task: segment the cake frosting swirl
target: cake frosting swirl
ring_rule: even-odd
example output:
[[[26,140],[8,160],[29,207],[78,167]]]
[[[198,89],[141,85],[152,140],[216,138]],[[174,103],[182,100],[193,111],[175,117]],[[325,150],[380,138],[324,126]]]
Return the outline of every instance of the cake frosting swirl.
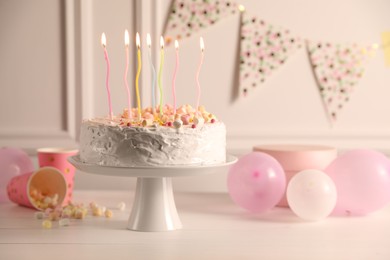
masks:
[[[158,108],[146,108],[139,113],[135,108],[129,112],[126,108],[121,115],[112,118],[97,118],[84,120],[81,127],[80,142],[80,159],[85,163],[107,166],[129,167],[140,166],[162,166],[185,165],[206,165],[226,162],[226,126],[212,114],[208,112],[202,107],[197,111],[189,105],[179,107],[175,112],[171,106],[165,105],[161,114]]]

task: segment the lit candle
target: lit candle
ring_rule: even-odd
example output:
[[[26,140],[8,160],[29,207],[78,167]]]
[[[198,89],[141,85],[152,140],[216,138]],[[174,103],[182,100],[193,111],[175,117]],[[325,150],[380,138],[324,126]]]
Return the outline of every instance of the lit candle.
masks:
[[[136,94],[137,98],[138,114],[138,119],[141,120],[141,106],[139,90],[139,78],[141,70],[141,65],[142,67],[141,60],[140,42],[140,37],[138,32],[137,31],[136,38],[137,53],[138,61],[138,67],[136,77]]]
[[[173,110],[175,116],[176,114],[176,92],[175,85],[177,72],[179,64],[179,44],[177,40],[175,40],[176,58],[176,64],[175,68],[174,73],[172,84],[173,102]]]
[[[129,64],[129,34],[127,30],[125,30],[124,39],[125,44],[126,60],[126,66],[125,70],[124,79],[125,86],[127,93],[128,112],[128,118],[131,119],[131,107],[130,92],[127,79]]]
[[[201,91],[201,89],[199,81],[199,76],[201,68],[203,62],[204,54],[204,42],[202,37],[201,36],[200,41],[201,57],[196,76],[197,88],[197,98],[196,109],[198,112],[199,115],[199,106]]]
[[[158,78],[158,82],[160,93],[160,115],[161,117],[163,112],[162,110],[163,92],[161,80],[163,68],[164,60],[164,40],[162,36],[160,38],[161,51],[160,49],[160,65]]]
[[[103,47],[104,51],[104,54],[106,62],[107,67],[106,78],[106,87],[108,99],[109,111],[109,115],[111,121],[113,118],[112,106],[111,101],[111,96],[109,82],[110,68],[110,64],[106,47],[106,38],[105,33],[102,33],[101,39],[101,43]]]
[[[151,57],[151,38],[149,33],[148,32],[147,37],[148,54],[149,62],[151,67],[152,81],[151,89],[152,93],[152,106],[153,112],[156,106],[156,101],[155,94],[156,90],[155,89],[156,77],[156,73]]]

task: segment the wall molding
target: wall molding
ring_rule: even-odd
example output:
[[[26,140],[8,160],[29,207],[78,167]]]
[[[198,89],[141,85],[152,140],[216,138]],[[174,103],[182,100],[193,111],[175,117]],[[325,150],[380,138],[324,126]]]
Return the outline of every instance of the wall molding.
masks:
[[[61,23],[60,27],[62,31],[61,36],[64,40],[62,55],[65,59],[62,69],[62,82],[63,92],[66,96],[65,104],[62,111],[64,124],[63,129],[31,128],[24,129],[20,128],[0,128],[0,143],[4,146],[8,146],[19,147],[27,151],[31,155],[36,154],[36,149],[40,147],[49,146],[54,146],[77,147],[76,138],[80,124],[76,119],[80,109],[77,87],[76,74],[76,42],[77,38],[76,31],[76,24],[75,24],[77,12],[75,12],[76,8],[76,0],[60,0],[61,15],[60,19]]]

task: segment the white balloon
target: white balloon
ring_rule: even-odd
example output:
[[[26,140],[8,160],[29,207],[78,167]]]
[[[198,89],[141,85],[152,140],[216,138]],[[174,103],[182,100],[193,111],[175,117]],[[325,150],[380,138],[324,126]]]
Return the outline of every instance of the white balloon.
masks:
[[[292,211],[299,217],[306,220],[314,221],[326,218],[333,210],[336,204],[337,198],[337,192],[335,184],[327,174],[321,171],[312,169],[302,171],[293,176],[288,185],[286,193],[288,203]]]

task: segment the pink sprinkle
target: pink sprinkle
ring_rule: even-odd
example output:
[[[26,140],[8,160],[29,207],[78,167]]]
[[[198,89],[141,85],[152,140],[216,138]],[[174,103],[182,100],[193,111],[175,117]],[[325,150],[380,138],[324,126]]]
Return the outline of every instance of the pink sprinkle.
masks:
[[[197,127],[196,126],[195,124],[192,124],[192,127],[193,129]]]
[[[182,117],[181,115],[181,120],[182,120],[184,125],[188,125],[189,123],[189,115],[183,115]]]
[[[215,123],[215,119],[213,119],[215,118],[211,119],[211,123]]]
[[[172,126],[172,122],[167,122],[167,126],[170,127]]]

